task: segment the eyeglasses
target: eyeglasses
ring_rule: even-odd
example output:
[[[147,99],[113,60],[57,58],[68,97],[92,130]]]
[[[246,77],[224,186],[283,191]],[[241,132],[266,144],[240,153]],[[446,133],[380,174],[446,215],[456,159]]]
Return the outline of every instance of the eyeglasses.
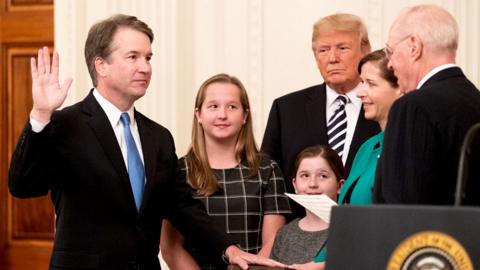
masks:
[[[391,60],[390,59],[394,52],[394,47],[398,46],[399,44],[411,36],[411,34],[409,34],[402,38],[393,45],[391,46],[386,43],[385,45],[384,52],[387,59],[387,60]]]

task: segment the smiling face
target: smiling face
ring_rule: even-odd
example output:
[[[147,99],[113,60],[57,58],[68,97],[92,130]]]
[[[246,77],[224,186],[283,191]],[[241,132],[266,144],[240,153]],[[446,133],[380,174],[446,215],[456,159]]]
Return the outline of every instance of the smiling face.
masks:
[[[204,99],[200,107],[196,109],[196,118],[203,128],[205,139],[207,144],[210,142],[236,143],[239,134],[246,120],[246,113],[242,105],[240,98],[240,90],[235,84],[220,82],[216,82],[207,86],[204,93]]]
[[[384,130],[388,117],[388,113],[390,108],[393,103],[401,94],[400,89],[392,87],[388,81],[381,76],[381,72],[378,66],[379,61],[371,61],[364,64],[361,69],[361,77],[362,83],[357,95],[361,100],[363,105],[365,118],[371,120],[377,121]]]
[[[111,46],[112,50],[111,54],[105,59],[97,58],[96,65],[98,80],[98,87],[99,91],[115,104],[128,104],[132,105],[135,100],[145,95],[147,89],[150,81],[152,70],[150,62],[152,56],[151,43],[149,37],[143,33],[128,27],[119,27],[114,36]],[[128,109],[128,107],[119,109]]]
[[[312,45],[313,50],[317,65],[324,80],[331,88],[340,93],[346,93],[356,87],[359,82],[359,75],[357,69],[359,61],[363,55],[360,44],[360,39],[357,34],[349,32],[332,31],[332,32],[323,34],[316,39]]]
[[[322,194],[329,196],[332,200],[336,201],[343,181],[337,178],[334,172],[326,160],[320,156],[315,156],[302,159],[297,170],[296,176],[293,180],[293,185],[297,194],[315,195]]]

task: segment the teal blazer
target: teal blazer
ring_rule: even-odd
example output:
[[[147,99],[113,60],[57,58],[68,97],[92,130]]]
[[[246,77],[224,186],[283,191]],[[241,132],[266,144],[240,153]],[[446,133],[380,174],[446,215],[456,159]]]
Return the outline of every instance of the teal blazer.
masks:
[[[383,143],[384,133],[383,131],[365,141],[359,149],[354,159],[350,173],[342,188],[338,199],[338,203],[341,204],[363,205],[372,203],[373,195],[373,188],[375,177],[375,173],[378,159],[382,151]],[[315,262],[325,262],[327,250],[325,246],[321,251],[313,260]]]
[[[379,158],[382,151],[383,145],[384,132],[383,131],[364,142],[358,151],[353,162],[351,170],[341,190],[338,200],[338,204],[364,205],[372,203],[373,195],[373,189],[378,158]]]

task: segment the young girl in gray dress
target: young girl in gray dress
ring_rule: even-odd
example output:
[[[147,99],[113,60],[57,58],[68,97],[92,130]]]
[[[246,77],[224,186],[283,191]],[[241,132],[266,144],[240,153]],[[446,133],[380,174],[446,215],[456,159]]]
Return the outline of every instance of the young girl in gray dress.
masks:
[[[276,235],[272,252],[270,257],[283,263],[290,264],[297,269],[324,269],[324,264],[321,259],[316,258],[320,254],[324,253],[326,241],[328,233],[328,224],[310,211],[306,210],[306,216],[300,219],[297,218],[281,228]],[[293,184],[296,194],[316,195],[323,194],[328,196],[335,202],[346,177],[346,173],[341,160],[335,151],[326,146],[315,145],[307,148],[298,154],[295,165],[296,174],[293,180]]]

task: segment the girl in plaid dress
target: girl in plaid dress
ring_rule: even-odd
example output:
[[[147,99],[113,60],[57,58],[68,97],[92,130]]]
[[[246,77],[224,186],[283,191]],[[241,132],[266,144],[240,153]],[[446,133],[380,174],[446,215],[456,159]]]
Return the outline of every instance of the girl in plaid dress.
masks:
[[[226,232],[227,241],[238,244],[243,250],[269,257],[276,231],[285,223],[284,214],[291,213],[287,197],[284,195],[285,185],[282,174],[276,162],[259,153],[253,134],[251,109],[246,91],[239,79],[226,74],[217,74],[203,83],[198,92],[195,104],[191,146],[187,154],[179,160],[179,181],[186,181],[191,186],[193,195],[204,203],[207,213],[213,218],[220,229]],[[171,270],[180,269],[223,269],[226,265],[220,265],[208,257],[201,243],[196,243],[190,239],[185,239],[168,221],[164,221],[162,228],[161,250],[164,258]]]

